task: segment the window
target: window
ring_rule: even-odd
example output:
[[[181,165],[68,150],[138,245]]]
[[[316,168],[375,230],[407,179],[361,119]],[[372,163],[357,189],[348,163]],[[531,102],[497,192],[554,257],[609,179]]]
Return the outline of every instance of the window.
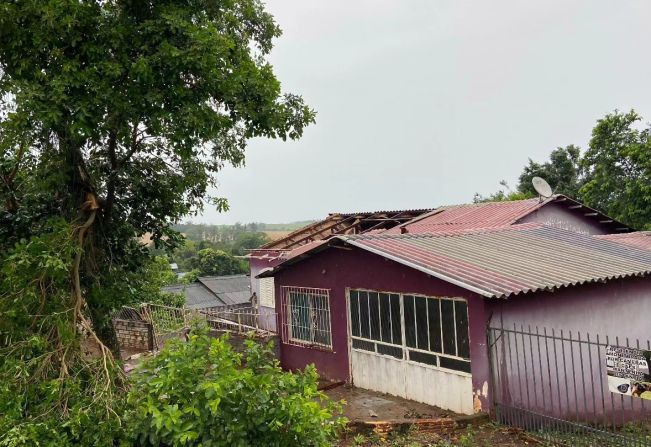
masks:
[[[358,290],[350,290],[349,297],[352,348],[358,349],[443,368],[470,373],[467,303],[463,300]]]
[[[400,296],[396,294],[381,293],[358,290],[350,290],[351,335],[359,339],[353,339],[353,347],[403,359],[402,340],[402,332],[400,314]],[[361,339],[370,340],[374,342],[369,342]],[[398,347],[390,345],[398,345]]]
[[[274,277],[268,278],[261,278],[259,281],[260,297],[259,301],[260,305],[266,307],[275,308],[275,292]]]
[[[284,313],[282,337],[284,343],[305,346],[313,346],[327,348],[332,348],[329,296],[329,291],[325,289],[320,289],[296,287],[282,287]]]

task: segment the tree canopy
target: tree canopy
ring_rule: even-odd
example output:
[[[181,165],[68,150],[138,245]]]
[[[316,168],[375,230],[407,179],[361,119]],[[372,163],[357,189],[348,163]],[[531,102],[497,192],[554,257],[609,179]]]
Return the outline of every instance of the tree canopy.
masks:
[[[297,139],[314,119],[314,112],[295,94],[285,93],[266,58],[281,30],[259,0],[153,0],[145,2],[129,0],[20,0],[0,2],[0,258],[3,267],[0,279],[0,382],[9,384],[0,390],[0,401],[12,395],[16,403],[9,409],[0,406],[0,433],[10,426],[19,431],[12,440],[38,432],[44,446],[50,441],[47,421],[53,418],[63,439],[78,441],[95,436],[87,445],[101,445],[101,432],[82,428],[113,425],[122,380],[107,347],[111,342],[106,322],[111,311],[142,296],[148,288],[141,279],[153,268],[150,252],[137,239],[149,232],[158,248],[175,248],[182,238],[171,225],[209,203],[222,209],[228,206],[224,198],[208,196],[209,188],[216,186],[216,176],[225,165],[242,166],[247,140],[257,137]],[[85,337],[90,337],[102,352],[98,362],[83,355]],[[15,380],[17,369],[35,380]],[[59,438],[52,445],[65,445]]]
[[[553,150],[548,161],[539,163],[530,159],[520,175],[518,185],[515,191],[510,191],[505,182],[501,182],[504,188],[486,197],[476,194],[475,201],[486,201],[515,200],[537,196],[530,180],[535,176],[540,176],[549,182],[555,192],[576,198],[614,218],[637,229],[651,229],[651,126],[641,126],[642,117],[633,110],[625,113],[616,110],[598,121],[593,129],[587,150],[583,154],[578,146],[571,145]]]

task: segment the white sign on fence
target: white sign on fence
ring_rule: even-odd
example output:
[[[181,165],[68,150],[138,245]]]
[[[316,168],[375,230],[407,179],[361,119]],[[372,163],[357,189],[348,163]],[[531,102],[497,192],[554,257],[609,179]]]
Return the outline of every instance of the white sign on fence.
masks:
[[[651,351],[642,350],[633,348],[614,346],[606,346],[606,365],[608,380],[608,387],[611,392],[646,399],[651,399]]]

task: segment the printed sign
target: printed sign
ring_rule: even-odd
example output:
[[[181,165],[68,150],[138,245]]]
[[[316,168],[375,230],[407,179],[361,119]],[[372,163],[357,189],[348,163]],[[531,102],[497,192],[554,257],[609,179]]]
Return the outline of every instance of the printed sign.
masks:
[[[614,393],[647,399],[651,399],[651,351],[643,350],[632,348],[613,346],[606,346],[606,361],[609,390]]]

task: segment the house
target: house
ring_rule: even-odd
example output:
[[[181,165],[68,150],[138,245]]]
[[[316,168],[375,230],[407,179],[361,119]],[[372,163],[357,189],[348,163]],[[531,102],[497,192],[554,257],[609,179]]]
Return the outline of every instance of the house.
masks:
[[[323,220],[306,226],[293,232],[281,239],[271,242],[249,253],[251,289],[259,297],[261,314],[273,314],[275,310],[274,282],[273,277],[257,278],[262,271],[275,267],[289,258],[299,255],[337,235],[368,234],[378,234],[382,233],[395,234],[448,231],[453,229],[497,227],[516,223],[537,222],[588,234],[602,235],[609,234],[621,234],[632,231],[628,227],[568,197],[561,195],[556,195],[546,200],[532,199],[516,201],[457,205],[434,208],[407,210],[345,213],[332,213]],[[266,329],[276,330],[275,324]],[[266,321],[273,322],[273,318],[266,318]]]
[[[164,287],[163,291],[174,293],[180,293],[184,294],[186,301],[186,307],[192,309],[211,309],[218,308],[222,309],[231,308],[246,308],[255,306],[256,303],[252,302],[252,295],[250,289],[250,281],[248,275],[243,275],[213,276],[199,277],[195,282],[188,284],[181,284]]]
[[[597,402],[605,399],[608,388],[595,386],[595,380],[602,379],[605,363],[596,357],[604,355],[605,344],[598,342],[596,351],[592,342],[572,339],[590,334],[611,334],[610,345],[625,346],[624,339],[647,341],[649,333],[646,315],[651,314],[651,252],[639,246],[648,238],[570,198],[558,195],[542,201],[537,199],[509,202],[450,206],[436,209],[387,229],[359,234],[337,234],[286,253],[279,264],[258,274],[259,278],[272,278],[281,342],[281,365],[287,369],[297,369],[313,363],[324,378],[420,401],[464,414],[488,410],[492,405],[550,413],[550,417],[568,417],[568,413],[584,414],[591,405],[597,414],[623,414],[623,403],[597,409]],[[544,330],[555,331],[547,346],[539,344]],[[556,401],[555,392],[568,398]]]

